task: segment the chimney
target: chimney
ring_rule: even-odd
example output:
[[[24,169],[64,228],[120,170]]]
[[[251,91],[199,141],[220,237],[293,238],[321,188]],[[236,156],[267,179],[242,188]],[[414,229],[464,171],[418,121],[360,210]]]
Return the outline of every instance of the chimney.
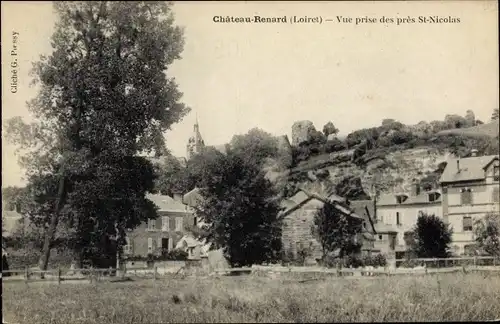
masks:
[[[460,171],[460,161],[461,160],[457,159],[457,173],[461,172]]]
[[[182,193],[178,192],[174,192],[173,195],[173,199],[176,201],[182,202],[183,201],[183,197]]]
[[[418,196],[420,192],[420,186],[419,182],[415,179],[413,179],[413,181],[411,185],[411,196]]]
[[[472,149],[470,155],[472,157],[476,157],[478,152],[478,150],[476,149]]]

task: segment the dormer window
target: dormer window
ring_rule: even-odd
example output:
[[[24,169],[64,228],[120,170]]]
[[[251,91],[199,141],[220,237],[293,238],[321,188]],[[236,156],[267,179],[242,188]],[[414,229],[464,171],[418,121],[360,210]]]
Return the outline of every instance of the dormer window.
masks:
[[[433,202],[439,199],[440,195],[439,193],[433,192],[434,193],[430,193],[429,196],[429,202]]]
[[[404,203],[407,199],[408,197],[405,195],[397,195],[396,198],[398,204],[400,204]]]

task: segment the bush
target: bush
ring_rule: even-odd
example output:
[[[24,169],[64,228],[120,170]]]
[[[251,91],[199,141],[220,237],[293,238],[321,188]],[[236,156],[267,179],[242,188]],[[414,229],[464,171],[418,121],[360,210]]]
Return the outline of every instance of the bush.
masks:
[[[380,267],[385,267],[387,264],[386,256],[379,254],[372,256],[367,256],[359,257],[351,255],[340,258],[328,255],[322,263],[324,267],[325,266],[331,268],[341,267],[342,268],[351,268],[349,267],[355,268],[367,266]]]
[[[323,148],[323,152],[326,153],[331,153],[341,151],[346,149],[346,145],[343,142],[336,138],[333,139],[328,141],[324,144]]]
[[[387,261],[385,256],[381,254],[378,254],[373,256],[366,255],[368,256],[363,257],[362,262],[363,262],[363,266],[384,267],[387,265]]]
[[[393,145],[398,145],[408,143],[414,138],[414,136],[411,132],[403,131],[396,131],[390,135],[390,140]]]

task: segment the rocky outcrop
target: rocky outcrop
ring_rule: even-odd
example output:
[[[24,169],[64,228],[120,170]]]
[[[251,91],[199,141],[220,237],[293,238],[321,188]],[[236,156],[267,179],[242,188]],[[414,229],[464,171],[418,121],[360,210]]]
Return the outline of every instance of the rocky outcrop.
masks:
[[[389,193],[395,190],[409,191],[410,190],[413,179],[422,180],[439,168],[440,163],[447,161],[452,156],[447,152],[441,152],[436,149],[419,148],[395,152],[383,155],[379,155],[365,167],[360,167],[352,163],[340,159],[337,164],[330,158],[323,163],[317,163],[308,168],[300,166],[292,171],[288,177],[280,179],[280,184],[282,188],[286,182],[306,188],[318,186],[322,187],[326,186],[332,189],[347,178],[354,179],[348,187],[356,188],[360,185],[365,193],[370,196],[374,195],[374,190],[377,189],[384,193]]]
[[[291,167],[293,163],[293,156],[292,147],[287,136],[283,135],[276,138],[277,142],[278,152],[277,162],[280,164],[278,165],[284,169],[287,169]]]

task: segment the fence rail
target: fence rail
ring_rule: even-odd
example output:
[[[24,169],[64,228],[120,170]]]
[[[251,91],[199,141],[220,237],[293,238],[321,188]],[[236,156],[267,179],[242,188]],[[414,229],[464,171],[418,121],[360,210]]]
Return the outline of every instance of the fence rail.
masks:
[[[486,272],[500,272],[500,259],[493,257],[473,257],[469,258],[456,258],[438,259],[434,258],[418,259],[412,260],[418,263],[436,262],[469,261],[473,262],[459,266],[446,267],[440,268],[416,267],[412,268],[378,267],[344,268],[305,267],[265,266],[257,266],[238,268],[226,268],[212,269],[210,272],[215,275],[228,274],[240,274],[245,273],[250,274],[291,273],[314,274],[332,274],[340,277],[349,276],[374,276],[413,275],[439,273],[483,271]],[[25,268],[26,269],[8,270],[2,271],[3,281],[24,281],[25,283],[39,281],[57,281],[59,284],[64,281],[88,280],[91,282],[97,282],[107,280],[104,278],[115,278],[118,280],[130,277],[135,277],[150,278],[154,281],[168,274],[175,276],[187,268],[183,266],[178,269],[169,269],[174,271],[167,271],[163,268],[156,267],[138,267],[129,269],[125,268],[121,269],[108,268],[104,269],[93,268],[71,269],[63,271],[61,268],[45,270]],[[492,260],[492,266],[479,264],[478,260]],[[403,262],[408,260],[402,259],[397,259],[396,262]]]

